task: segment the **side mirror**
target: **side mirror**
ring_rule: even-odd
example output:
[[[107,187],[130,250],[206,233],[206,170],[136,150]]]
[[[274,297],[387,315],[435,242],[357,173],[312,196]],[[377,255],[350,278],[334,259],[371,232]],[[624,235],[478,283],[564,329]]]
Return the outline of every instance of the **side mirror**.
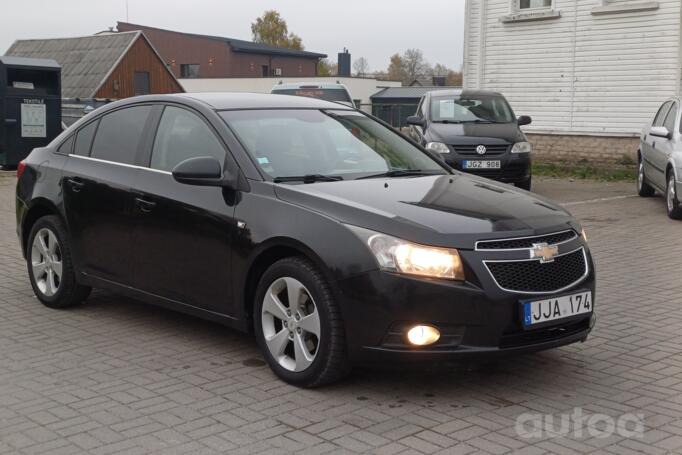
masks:
[[[528,125],[532,123],[532,119],[530,116],[522,115],[524,116],[519,116],[517,120],[518,125],[521,126]]]
[[[650,135],[663,138],[670,139],[672,138],[672,134],[666,127],[662,126],[655,126],[657,127],[652,127],[650,131]]]
[[[419,126],[423,128],[426,124],[426,121],[422,118],[418,116],[410,116],[406,119],[406,123],[409,125]]]
[[[172,176],[177,182],[190,185],[203,186],[225,186],[225,182],[222,176],[222,168],[220,163],[215,157],[195,157],[183,161],[174,167],[172,171]]]

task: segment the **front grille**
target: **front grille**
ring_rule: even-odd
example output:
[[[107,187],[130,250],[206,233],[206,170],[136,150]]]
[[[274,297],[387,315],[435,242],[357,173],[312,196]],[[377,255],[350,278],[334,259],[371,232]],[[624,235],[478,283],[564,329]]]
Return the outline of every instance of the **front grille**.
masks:
[[[548,293],[560,291],[578,283],[587,275],[587,263],[583,248],[581,248],[573,252],[559,256],[552,262],[543,263],[539,260],[511,261],[488,261],[484,263],[501,289],[509,291],[523,293]]]
[[[456,152],[461,155],[473,155],[483,157],[490,155],[499,155],[508,151],[509,145],[484,145],[487,150],[485,154],[479,155],[476,150],[480,144],[473,144],[469,145],[452,145]]]
[[[536,244],[546,243],[549,245],[553,245],[569,241],[575,239],[577,236],[576,232],[572,230],[562,232],[533,237],[509,239],[484,241],[478,241],[476,248],[478,250],[499,250],[522,249],[532,248]]]

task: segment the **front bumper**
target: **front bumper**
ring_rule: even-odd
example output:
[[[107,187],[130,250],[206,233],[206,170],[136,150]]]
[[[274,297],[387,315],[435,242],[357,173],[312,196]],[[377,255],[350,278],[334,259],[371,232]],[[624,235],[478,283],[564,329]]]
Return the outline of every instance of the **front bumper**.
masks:
[[[489,280],[475,278],[484,271],[477,269],[474,277],[466,283],[424,279],[377,271],[365,273],[339,282],[350,357],[353,363],[368,365],[389,365],[398,362],[407,362],[459,360],[538,351],[557,347],[585,340],[594,325],[594,312],[558,322],[554,324],[533,330],[523,329],[520,300],[550,298],[554,295],[532,295],[507,292],[491,284]],[[438,343],[426,348],[411,348],[404,340],[405,328],[417,323],[433,325],[441,331],[442,336]],[[588,253],[589,273],[582,281],[556,295],[567,295],[590,289],[595,297],[595,274],[592,260]]]
[[[483,177],[507,183],[518,183],[526,181],[531,177],[531,169],[532,161],[530,153],[516,154],[506,153],[498,155],[462,155],[452,151],[448,154],[441,155],[447,164],[455,169]],[[463,169],[463,160],[501,160],[501,169]]]

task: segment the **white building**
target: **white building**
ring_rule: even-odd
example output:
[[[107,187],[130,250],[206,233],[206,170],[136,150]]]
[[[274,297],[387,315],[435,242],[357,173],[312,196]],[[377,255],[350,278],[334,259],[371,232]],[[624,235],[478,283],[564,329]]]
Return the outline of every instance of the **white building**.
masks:
[[[498,90],[507,96],[517,114],[532,115],[534,124],[523,129],[529,132],[539,154],[568,161],[586,159],[595,162],[612,162],[626,154],[633,156],[637,146],[637,137],[643,124],[651,120],[663,100],[679,92],[681,76],[681,0],[467,0],[464,60],[464,84],[466,88],[481,88]]]
[[[360,102],[363,110],[371,113],[371,96],[388,87],[400,87],[403,83],[395,81],[386,81],[369,78],[343,77],[294,77],[290,78],[217,78],[195,79],[179,79],[180,83],[187,92],[238,92],[269,93],[273,87],[281,81],[285,83],[302,82],[315,82],[334,83],[339,82],[347,87],[353,99]]]

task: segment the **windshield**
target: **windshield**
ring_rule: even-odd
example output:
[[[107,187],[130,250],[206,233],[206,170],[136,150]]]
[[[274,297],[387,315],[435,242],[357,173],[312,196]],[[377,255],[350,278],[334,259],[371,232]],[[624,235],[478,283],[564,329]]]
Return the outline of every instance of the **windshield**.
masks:
[[[246,111],[224,111],[220,113],[263,172],[273,178],[307,175],[333,175],[348,179],[392,171],[417,170],[427,173],[447,173],[440,164],[387,127],[358,112],[337,110],[330,111],[310,110],[250,110]]]
[[[343,102],[352,103],[352,100],[345,89],[340,88],[336,89],[330,88],[298,88],[294,89],[274,89],[272,93],[307,97],[336,102]]]
[[[515,121],[514,115],[507,101],[501,96],[451,96],[445,97],[433,96],[431,103],[431,121],[436,122],[469,123],[510,123]]]

